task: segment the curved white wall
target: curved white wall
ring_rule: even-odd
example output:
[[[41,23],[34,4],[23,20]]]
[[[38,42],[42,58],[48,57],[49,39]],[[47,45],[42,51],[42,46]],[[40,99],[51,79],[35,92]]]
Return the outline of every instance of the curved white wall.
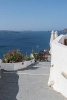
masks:
[[[67,73],[67,46],[63,45],[64,41],[64,38],[67,38],[67,36],[65,35],[60,35],[59,37],[52,42],[51,55],[51,65],[52,67],[50,69],[50,75],[48,83],[48,85],[51,85],[55,91],[56,90],[58,92],[59,92],[67,98],[67,78],[66,78],[62,75],[62,71],[63,72]]]

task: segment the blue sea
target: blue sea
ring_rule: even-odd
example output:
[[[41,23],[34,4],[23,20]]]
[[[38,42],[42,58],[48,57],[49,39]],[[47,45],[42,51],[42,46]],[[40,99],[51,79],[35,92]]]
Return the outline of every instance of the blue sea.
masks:
[[[31,32],[9,32],[11,33],[5,32],[7,33],[3,32],[5,33],[0,33],[0,58],[2,58],[4,54],[11,50],[15,50],[13,49],[17,50],[15,49],[21,49],[19,50],[23,53],[22,54],[26,55],[24,54],[30,54],[32,52],[32,48],[34,52],[38,52],[44,50],[45,49],[49,49],[49,45],[50,37],[51,33],[50,32],[40,31],[35,31],[37,32],[33,31],[29,31]]]

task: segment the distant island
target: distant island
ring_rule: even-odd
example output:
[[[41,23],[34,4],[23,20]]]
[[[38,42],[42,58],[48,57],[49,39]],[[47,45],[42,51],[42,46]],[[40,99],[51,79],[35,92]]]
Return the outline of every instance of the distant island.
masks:
[[[50,31],[34,31],[28,30],[22,31],[18,31],[6,30],[0,30],[0,33],[20,33],[24,32],[22,33],[33,32],[52,32]]]
[[[66,28],[61,31],[63,32],[67,32],[67,28]]]
[[[52,30],[48,31],[37,31],[27,30],[19,31],[7,30],[0,30],[0,33],[20,33],[25,32],[23,33],[32,32],[50,32],[50,34]],[[67,28],[66,28],[62,30],[59,30],[61,32],[67,33],[65,32],[67,32]],[[57,30],[57,31],[58,31],[58,30]]]
[[[19,33],[21,31],[17,31],[5,30],[0,30],[0,33]]]

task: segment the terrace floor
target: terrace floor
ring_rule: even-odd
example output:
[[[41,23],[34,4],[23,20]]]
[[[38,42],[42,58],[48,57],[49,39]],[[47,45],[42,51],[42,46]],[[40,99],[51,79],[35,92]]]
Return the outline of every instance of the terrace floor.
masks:
[[[40,62],[35,65],[31,66],[30,66],[25,69],[20,70],[16,72],[7,72],[2,70],[1,72],[0,85],[0,100],[66,100],[61,94],[56,92],[51,88],[48,87],[47,82],[48,84],[49,74],[50,66],[50,62]]]

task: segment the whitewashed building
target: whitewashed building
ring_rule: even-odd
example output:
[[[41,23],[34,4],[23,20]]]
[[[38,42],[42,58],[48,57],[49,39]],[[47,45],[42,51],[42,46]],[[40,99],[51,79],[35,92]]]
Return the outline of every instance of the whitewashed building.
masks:
[[[51,63],[50,74],[49,78],[48,83],[49,86],[53,87],[53,89],[60,93],[67,98],[67,35],[61,35],[59,36],[55,39],[52,41],[51,48]]]

